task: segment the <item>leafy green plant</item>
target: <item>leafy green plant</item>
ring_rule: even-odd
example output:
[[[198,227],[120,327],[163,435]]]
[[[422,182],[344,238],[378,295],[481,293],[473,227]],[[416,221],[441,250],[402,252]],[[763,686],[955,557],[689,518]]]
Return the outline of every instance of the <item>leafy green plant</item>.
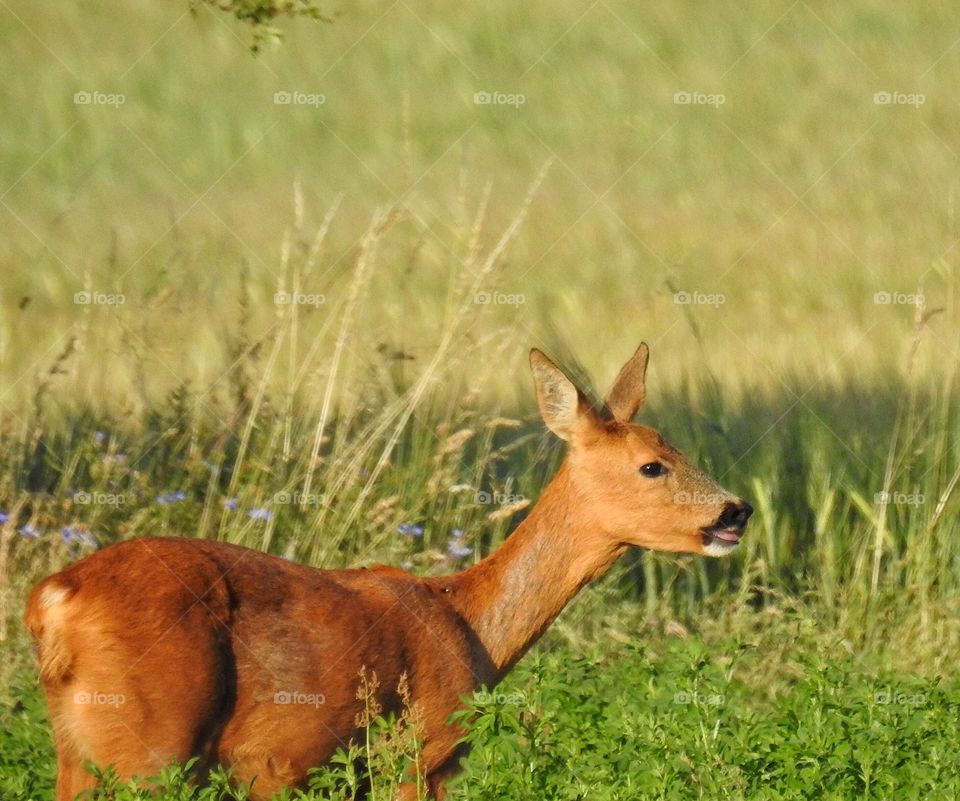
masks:
[[[741,799],[884,799],[896,796],[948,799],[960,790],[960,758],[950,745],[960,734],[960,682],[956,679],[920,678],[854,662],[798,639],[788,657],[771,667],[761,646],[739,641],[705,642],[647,635],[634,644],[581,649],[551,648],[526,659],[500,687],[477,691],[459,717],[469,723],[463,773],[451,782],[451,798],[514,801],[569,801],[586,798],[623,801],[639,798],[688,801],[708,796]],[[400,783],[413,779],[418,757],[416,727],[410,716],[385,717],[370,705],[364,714],[370,724],[362,740],[338,752],[329,765],[312,770],[308,789],[286,791],[279,797],[287,801],[392,797]],[[36,689],[31,690],[16,713],[7,712],[0,744],[3,798],[18,801],[48,797],[52,791],[52,751]],[[134,783],[119,782],[109,769],[102,774],[103,786],[94,797],[112,801],[214,801],[245,798],[245,789],[230,784],[228,774],[217,771],[203,788],[189,782],[189,768],[173,766],[157,777]],[[783,621],[776,630],[783,636],[791,623]],[[780,688],[771,696],[762,682]],[[367,677],[368,698],[375,679]]]

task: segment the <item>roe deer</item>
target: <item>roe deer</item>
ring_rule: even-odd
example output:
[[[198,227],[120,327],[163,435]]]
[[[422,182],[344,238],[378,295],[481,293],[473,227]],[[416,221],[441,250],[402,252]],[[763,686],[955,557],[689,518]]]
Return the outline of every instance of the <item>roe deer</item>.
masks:
[[[200,780],[214,764],[229,766],[238,781],[254,781],[252,799],[267,799],[283,787],[303,785],[309,768],[326,763],[337,747],[359,738],[357,688],[362,667],[379,678],[378,702],[386,712],[399,709],[398,685],[405,674],[411,703],[420,717],[422,780],[433,797],[444,798],[443,781],[459,769],[464,729],[447,721],[467,694],[498,683],[585,584],[606,572],[629,546],[721,556],[735,549],[753,509],[694,467],[654,430],[630,422],[644,401],[648,349],[643,343],[620,372],[602,408],[594,408],[579,389],[538,349],[529,354],[539,408],[547,427],[570,445],[566,459],[528,516],[495,552],[467,570],[444,577],[420,578],[397,568],[319,570],[231,544],[186,538],[137,538],[107,547],[37,584],[28,602],[25,620],[36,642],[41,676],[54,730],[58,760],[57,800],[68,801],[95,782],[82,763],[113,764],[121,777],[153,775],[169,762],[197,757]],[[416,798],[416,781],[401,789],[402,798]],[[285,703],[294,692],[312,703]]]

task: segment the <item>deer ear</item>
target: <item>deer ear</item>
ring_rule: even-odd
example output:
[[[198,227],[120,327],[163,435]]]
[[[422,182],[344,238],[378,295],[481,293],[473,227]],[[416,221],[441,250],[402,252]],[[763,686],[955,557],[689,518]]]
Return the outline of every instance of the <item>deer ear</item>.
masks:
[[[593,419],[595,415],[589,403],[583,394],[569,378],[541,351],[535,348],[530,351],[530,364],[534,379],[537,401],[542,418],[549,429],[562,439],[568,440],[576,428]]]
[[[641,343],[634,355],[621,369],[605,401],[606,405],[616,419],[622,422],[629,422],[643,405],[645,398],[645,377],[649,356],[649,349],[646,343]]]

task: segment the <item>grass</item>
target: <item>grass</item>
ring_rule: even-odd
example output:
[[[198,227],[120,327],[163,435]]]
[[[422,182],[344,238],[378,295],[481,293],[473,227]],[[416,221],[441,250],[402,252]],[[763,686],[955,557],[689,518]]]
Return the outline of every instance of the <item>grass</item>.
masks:
[[[141,389],[157,404],[184,372],[206,386],[231,364],[223,333],[236,323],[242,283],[247,276],[252,323],[260,334],[275,320],[274,292],[292,284],[282,246],[284,230],[299,218],[306,240],[340,198],[316,271],[304,276],[304,290],[327,296],[323,308],[305,315],[303,344],[329,333],[330,310],[344,302],[356,248],[377,207],[398,205],[405,213],[381,244],[382,265],[359,315],[364,336],[353,344],[360,355],[382,343],[424,358],[446,316],[450,283],[468,265],[473,222],[491,184],[479,245],[487,248],[512,219],[528,187],[548,159],[555,161],[500,275],[481,288],[526,297],[523,306],[475,308],[464,323],[478,339],[510,327],[521,341],[565,346],[605,376],[629,353],[622,331],[593,321],[636,320],[630,339],[648,335],[672,367],[657,374],[662,385],[702,371],[704,362],[738,364],[725,389],[774,383],[782,365],[796,365],[802,380],[876,374],[898,362],[911,326],[909,308],[874,306],[874,293],[923,289],[933,307],[953,302],[951,255],[957,232],[951,197],[956,123],[948,79],[958,57],[949,5],[924,11],[862,4],[836,9],[753,5],[731,20],[723,5],[676,5],[653,16],[625,6],[597,6],[563,37],[583,11],[578,6],[525,20],[505,4],[472,11],[465,21],[430,7],[431,29],[401,4],[384,11],[362,3],[343,10],[334,24],[290,21],[284,46],[252,60],[244,36],[216,12],[142,2],[131,8],[135,31],[108,8],[79,3],[53,13],[13,7],[38,40],[11,14],[3,18],[13,57],[49,65],[40,104],[32,83],[7,83],[0,100],[8,108],[30,108],[28,136],[13,120],[0,129],[6,186],[4,214],[10,233],[0,254],[7,275],[3,301],[12,308],[29,297],[0,353],[5,365],[34,365],[60,350],[73,325],[87,319],[97,340],[78,355],[74,397],[115,411]],[[690,308],[711,345],[701,350],[690,337],[667,281],[684,291],[726,295],[726,304]],[[527,397],[521,359],[487,387],[488,396],[512,405]],[[72,296],[82,290],[124,294],[130,301],[121,309],[75,307]],[[900,88],[926,93],[920,107],[874,105],[873,93]],[[475,105],[474,92],[516,90],[528,98],[522,107]],[[720,108],[674,105],[676,91],[724,92]],[[124,92],[123,106],[75,106],[76,91]],[[323,106],[275,106],[278,90],[324,94]],[[298,218],[290,189],[297,179],[304,195]],[[9,390],[12,400],[26,400],[30,388],[22,382]],[[195,326],[197,303],[214,309]],[[950,327],[941,321],[937,334],[948,348]],[[94,50],[80,43],[99,38],[112,46]],[[177,345],[189,334],[196,347],[186,354]],[[817,334],[828,323],[834,334],[825,343]],[[766,319],[788,297],[782,318]]]
[[[509,687],[524,692],[532,713],[501,705],[485,710],[461,797],[576,798],[563,764],[582,752],[589,797],[638,797],[801,797],[818,781],[830,798],[880,797],[889,792],[951,798],[955,664],[960,653],[957,359],[958,306],[956,184],[958,110],[952,98],[960,29],[951,5],[843,4],[674,4],[654,11],[620,3],[522,8],[499,2],[456,12],[441,5],[320,7],[333,21],[274,19],[285,40],[251,57],[249,26],[207,5],[78,3],[49,8],[13,1],[0,14],[0,29],[18,76],[1,87],[0,150],[0,310],[0,651],[5,798],[47,798],[54,766],[20,613],[31,583],[96,547],[137,534],[176,533],[230,540],[324,567],[388,561],[425,574],[455,570],[490,552],[523,516],[562,456],[534,415],[525,351],[536,344],[601,390],[642,337],[653,347],[645,420],[759,509],[742,550],[726,562],[636,553],[574,602]],[[723,672],[724,705],[660,705],[657,687],[624,698],[622,689],[696,664],[706,670]],[[927,698],[924,705],[869,704],[872,691],[887,685]],[[624,785],[615,783],[621,750],[649,756]],[[876,92],[922,93],[924,102],[877,104]],[[611,642],[635,642],[665,661],[625,647],[585,668]],[[123,102],[76,104],[76,92],[123,95]],[[724,96],[717,105],[675,103],[681,92]],[[738,636],[751,645],[744,659],[725,660]],[[512,104],[477,102],[476,93],[515,95]],[[562,716],[596,721],[596,735]],[[911,752],[903,731],[927,737]],[[276,104],[278,91],[306,101]]]

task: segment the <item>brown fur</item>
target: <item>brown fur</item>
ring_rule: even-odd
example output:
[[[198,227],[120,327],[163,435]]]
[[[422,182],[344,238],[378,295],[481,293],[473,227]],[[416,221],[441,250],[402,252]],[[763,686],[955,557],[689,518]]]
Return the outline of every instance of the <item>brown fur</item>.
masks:
[[[461,729],[447,723],[463,696],[484,685],[493,686],[530,647],[583,585],[606,571],[628,546],[697,553],[703,551],[701,529],[716,522],[725,504],[737,501],[689,464],[653,430],[631,424],[628,419],[643,400],[644,345],[620,374],[605,415],[585,404],[582,393],[541,353],[531,355],[541,410],[548,425],[571,443],[568,457],[528,517],[497,551],[470,569],[444,578],[419,578],[399,569],[318,570],[234,545],[195,539],[139,538],[109,547],[38,583],[29,600],[25,620],[37,643],[41,677],[54,726],[59,766],[57,801],[67,801],[93,782],[82,770],[83,760],[115,765],[120,776],[149,775],[173,760],[201,757],[199,776],[218,762],[231,767],[239,780],[255,780],[253,799],[264,799],[286,786],[303,784],[308,769],[327,761],[336,748],[358,738],[356,694],[361,667],[374,671],[379,681],[378,701],[386,711],[399,707],[398,684],[405,673],[413,703],[422,716],[423,777],[434,796],[443,798],[443,781],[459,767]],[[669,474],[655,481],[640,476],[637,468],[653,460],[669,465]],[[678,492],[704,492],[704,503],[676,503]],[[302,695],[301,703],[283,703],[285,693]]]

